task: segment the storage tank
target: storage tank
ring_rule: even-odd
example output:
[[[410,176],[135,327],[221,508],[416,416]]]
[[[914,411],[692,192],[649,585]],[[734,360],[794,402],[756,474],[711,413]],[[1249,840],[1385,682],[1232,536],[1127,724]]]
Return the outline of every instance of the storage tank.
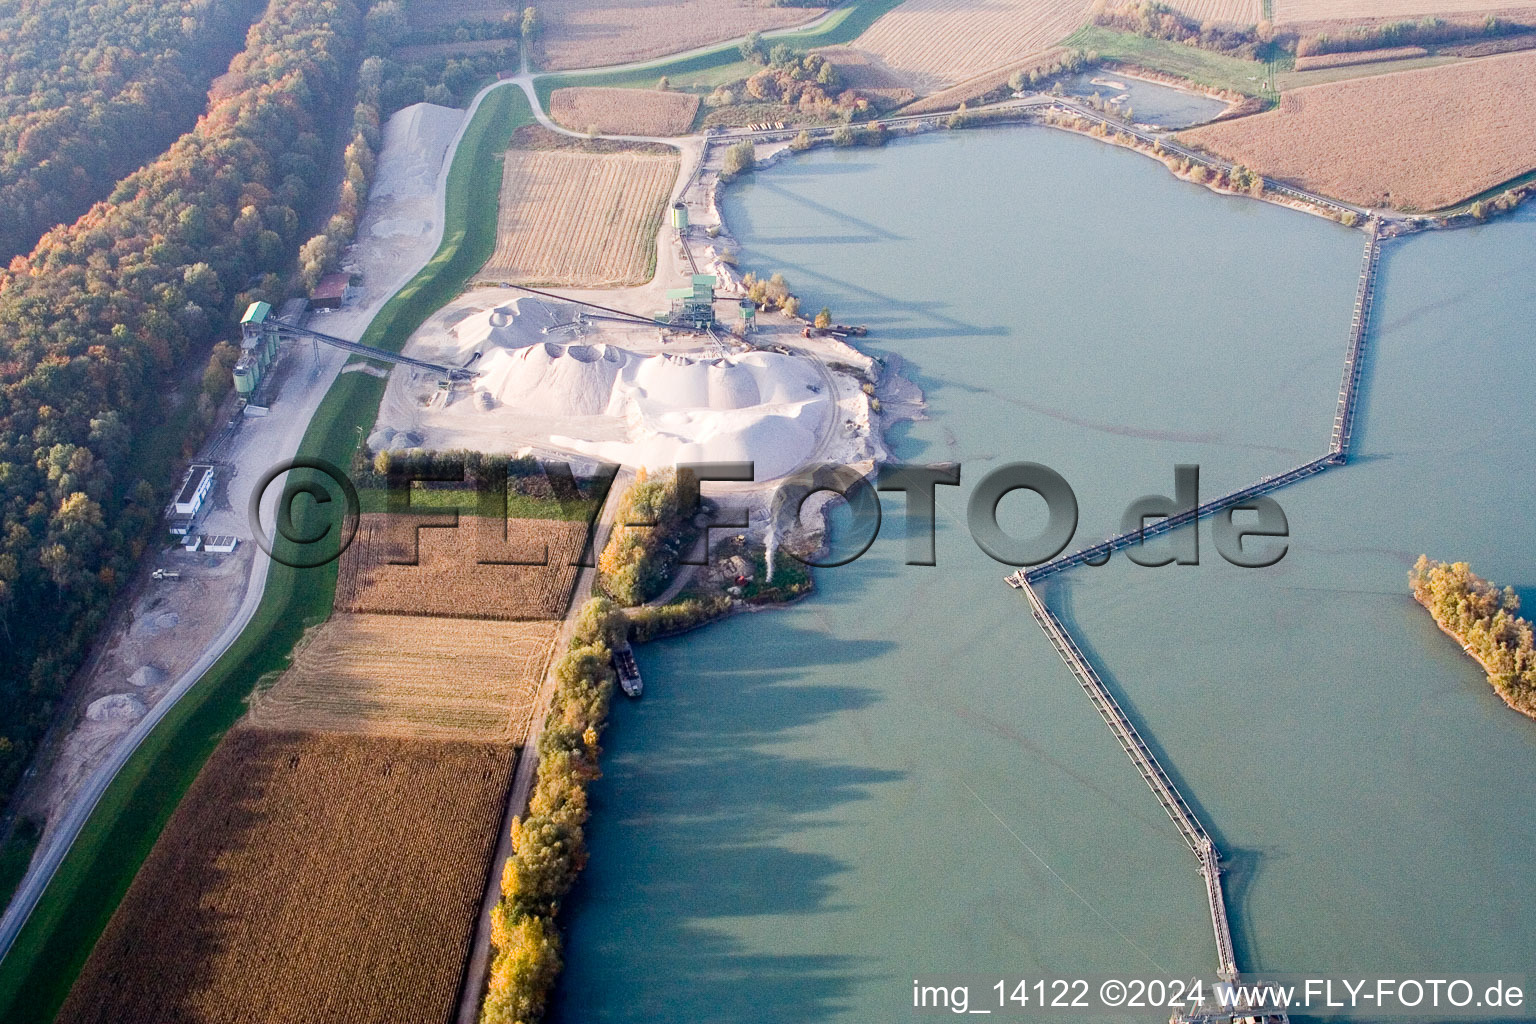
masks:
[[[260,378],[259,364],[252,360],[242,358],[235,366],[232,373],[235,388],[237,393],[240,397],[248,399],[255,390]]]
[[[749,332],[754,328],[757,308],[755,303],[749,299],[742,299],[739,304],[739,315],[743,332]]]
[[[688,213],[686,205],[680,201],[672,205],[671,210],[671,225],[680,232],[685,232],[688,227]]]

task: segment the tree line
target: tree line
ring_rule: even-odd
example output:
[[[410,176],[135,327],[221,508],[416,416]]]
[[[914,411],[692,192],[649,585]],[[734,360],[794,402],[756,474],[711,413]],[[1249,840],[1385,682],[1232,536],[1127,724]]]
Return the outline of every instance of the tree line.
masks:
[[[1304,36],[1297,40],[1295,50],[1297,57],[1346,52],[1355,52],[1412,45],[1429,46],[1479,39],[1493,38],[1536,31],[1532,24],[1505,20],[1490,15],[1478,22],[1450,21],[1435,17],[1428,17],[1416,21],[1402,20],[1378,25],[1359,26],[1340,34],[1323,34]]]
[[[1355,26],[1336,33],[1297,34],[1278,32],[1268,19],[1251,26],[1231,26],[1199,21],[1158,0],[1137,0],[1118,4],[1097,0],[1091,17],[1096,25],[1155,39],[1176,42],[1249,60],[1269,60],[1285,53],[1308,56],[1414,45],[1430,46],[1533,32],[1536,26],[1489,15],[1477,21],[1448,20],[1436,17]]]
[[[304,215],[321,202],[330,114],[356,68],[363,13],[355,0],[271,0],[196,126],[155,160],[130,175],[75,223],[53,229],[0,277],[0,636],[0,799],[8,796],[64,685],[105,620],[110,599],[156,530],[171,480],[141,478],[132,454],[164,416],[163,396],[253,297],[279,298],[279,272],[291,265]]]
[[[1536,719],[1536,641],[1531,622],[1519,616],[1520,602],[1513,588],[1502,589],[1473,573],[1466,562],[1448,563],[1431,560],[1422,554],[1408,575],[1414,598],[1428,610],[1440,628],[1458,640],[1484,666],[1489,682],[1510,707]]]
[[[598,740],[607,718],[615,681],[611,654],[626,639],[627,626],[624,614],[605,598],[591,598],[578,615],[570,646],[555,669],[556,689],[538,744],[538,774],[527,815],[512,822],[513,853],[501,878],[501,898],[491,918],[494,952],[480,1024],[530,1024],[542,1017],[550,990],[562,966],[560,938],[556,921],[561,903],[587,862],[584,827],[588,818],[587,785],[600,776]]]
[[[687,470],[668,470],[651,476],[642,466],[635,481],[621,496],[613,528],[598,562],[597,589],[622,606],[640,605],[665,589],[682,554],[697,534],[690,518],[699,510],[683,507],[679,476]]]
[[[538,14],[534,8],[505,11],[499,20],[464,19],[454,25],[413,30],[400,0],[381,0],[368,10],[364,43],[366,55],[377,60],[369,76],[377,82],[375,98],[382,118],[415,103],[425,102],[446,106],[466,106],[484,80],[518,65],[520,39],[538,32]],[[453,55],[443,53],[406,58],[398,55],[400,48],[434,42],[467,41],[472,40],[500,40],[502,44],[486,51]]]
[[[1274,37],[1268,22],[1255,27],[1239,28],[1198,21],[1158,0],[1144,0],[1116,5],[1106,4],[1101,1],[1093,7],[1093,21],[1097,25],[1150,38],[1180,43],[1227,54],[1247,60],[1263,59],[1260,52]]]
[[[255,0],[185,0],[179,3],[156,3],[151,0],[19,0],[0,6],[0,266],[32,248],[44,230],[81,215],[116,183],[191,127],[206,104],[209,85],[239,49],[242,33],[259,8]]]

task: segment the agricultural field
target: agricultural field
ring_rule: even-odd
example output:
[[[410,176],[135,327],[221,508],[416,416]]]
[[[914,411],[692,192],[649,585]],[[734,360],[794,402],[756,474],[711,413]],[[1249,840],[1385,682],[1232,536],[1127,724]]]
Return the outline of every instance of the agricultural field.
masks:
[[[507,745],[271,731],[239,726],[226,735],[180,804],[98,941],[57,1018],[60,1024],[233,1024],[238,1021],[379,1024],[450,1019],[515,760]]]
[[[956,107],[962,102],[970,103],[1005,85],[1015,73],[1050,68],[1069,52],[1066,47],[1053,47],[1024,60],[967,80],[949,88],[931,94],[903,108],[902,114],[918,114],[948,110]]]
[[[1390,205],[1401,209],[1432,210],[1448,207],[1536,168],[1536,95],[1528,86],[1536,77],[1536,53],[1522,52],[1439,67],[1309,87],[1285,93],[1277,110],[1187,131],[1180,138],[1230,160],[1243,163],[1267,177],[1300,183],[1309,189],[1364,205]]]
[[[675,136],[685,134],[691,130],[700,102],[700,96],[688,93],[620,88],[588,87],[557,88],[551,96],[550,115],[555,121],[572,130],[588,132],[595,128],[597,133],[654,136]]]
[[[483,276],[520,283],[582,287],[623,287],[645,283],[654,273],[656,236],[681,163],[676,155],[632,151],[608,154],[563,150],[509,150],[506,156],[500,204],[496,250],[482,272]]]
[[[1455,63],[1455,57],[1436,55],[1426,55],[1419,57],[1406,57],[1391,61],[1377,61],[1360,64],[1347,64],[1306,70],[1280,71],[1275,76],[1276,88],[1282,92],[1295,90],[1311,86],[1439,66]]]
[[[1432,15],[1442,16],[1476,14],[1532,8],[1531,0],[1272,0],[1272,20],[1278,25],[1293,25],[1301,23],[1355,21],[1366,19],[1385,19],[1414,18]]]
[[[1172,8],[1199,22],[1231,26],[1249,26],[1257,24],[1263,18],[1261,0],[1173,0],[1168,4]]]
[[[915,88],[925,91],[943,88],[1021,60],[1054,45],[1088,20],[1090,4],[1082,0],[1001,0],[992,4],[973,0],[907,0],[878,20],[851,45],[876,56],[892,69],[907,75]]]
[[[261,690],[251,699],[250,723],[266,729],[308,729],[401,737],[521,742],[559,630],[559,622],[506,622],[338,613],[315,629],[295,655],[294,661],[270,689]]]
[[[545,26],[534,46],[534,63],[541,72],[604,66],[659,57],[742,36],[750,32],[800,25],[823,14],[822,8],[777,7],[750,0],[565,0],[557,5],[539,7]]]
[[[1480,57],[1520,50],[1536,48],[1536,33],[1527,33],[1470,42],[1436,47],[1436,52],[1442,55],[1456,57]]]
[[[529,520],[463,515],[457,528],[416,527],[435,518],[367,512],[360,517],[356,538],[341,558],[335,600],[336,611],[505,620],[546,620],[564,616],[578,570],[574,565],[586,538],[586,523],[557,520]],[[506,563],[538,561],[547,554],[547,565]]]
[[[1391,61],[1424,56],[1429,53],[1425,48],[1417,46],[1404,46],[1369,50],[1299,56],[1294,59],[1295,71],[1305,71],[1385,61]]]

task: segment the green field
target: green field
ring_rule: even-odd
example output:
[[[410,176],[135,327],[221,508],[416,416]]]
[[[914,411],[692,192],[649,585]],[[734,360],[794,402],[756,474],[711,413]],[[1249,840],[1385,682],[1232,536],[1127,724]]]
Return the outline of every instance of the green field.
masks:
[[[537,498],[509,492],[506,498],[506,516],[512,519],[536,519],[586,522],[591,518],[594,503],[590,501],[573,501],[567,505],[554,498]],[[411,513],[455,510],[461,515],[496,515],[480,505],[477,494],[470,490],[439,488],[416,488],[411,492]],[[363,513],[388,513],[388,492],[382,488],[359,489],[360,508]]]
[[[1096,52],[1100,57],[1179,76],[1200,85],[1257,96],[1274,96],[1267,65],[1261,62],[1244,60],[1182,44],[1116,31],[1095,25],[1086,25],[1064,40],[1062,45]]]
[[[189,785],[222,736],[245,711],[245,699],[263,674],[285,667],[294,644],[306,629],[329,616],[337,574],[335,562],[318,569],[299,570],[273,564],[257,614],[230,649],[152,732],[106,791],[0,968],[0,1019],[10,1024],[44,1024],[52,1020],[101,931]],[[524,95],[514,87],[503,87],[487,95],[457,150],[449,175],[443,243],[429,264],[382,309],[362,338],[364,343],[398,351],[422,320],[459,292],[488,258],[494,246],[502,156],[514,128],[533,120]],[[360,435],[374,420],[385,382],[366,373],[340,375],[321,404],[302,441],[299,453],[348,467]]]
[[[573,86],[652,87],[665,75],[675,87],[710,88],[749,76],[757,67],[740,59],[739,41],[732,41],[680,57],[662,58],[607,72],[568,72],[540,75],[534,82],[542,107],[548,110],[551,92],[558,88]],[[814,28],[765,33],[763,38],[771,44],[784,43],[798,50],[849,43],[860,35],[881,16],[899,4],[902,0],[854,0],[835,11],[825,22]]]
[[[40,834],[35,824],[25,820],[19,822],[11,835],[0,846],[0,905],[7,903],[22,879],[40,840]]]

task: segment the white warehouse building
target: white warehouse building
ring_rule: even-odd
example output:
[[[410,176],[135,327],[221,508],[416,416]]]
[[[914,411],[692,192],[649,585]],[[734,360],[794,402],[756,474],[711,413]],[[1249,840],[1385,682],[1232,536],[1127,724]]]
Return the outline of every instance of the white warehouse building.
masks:
[[[192,528],[215,482],[214,466],[207,464],[194,464],[189,467],[169,512],[168,520],[169,532],[175,536],[185,536]]]

